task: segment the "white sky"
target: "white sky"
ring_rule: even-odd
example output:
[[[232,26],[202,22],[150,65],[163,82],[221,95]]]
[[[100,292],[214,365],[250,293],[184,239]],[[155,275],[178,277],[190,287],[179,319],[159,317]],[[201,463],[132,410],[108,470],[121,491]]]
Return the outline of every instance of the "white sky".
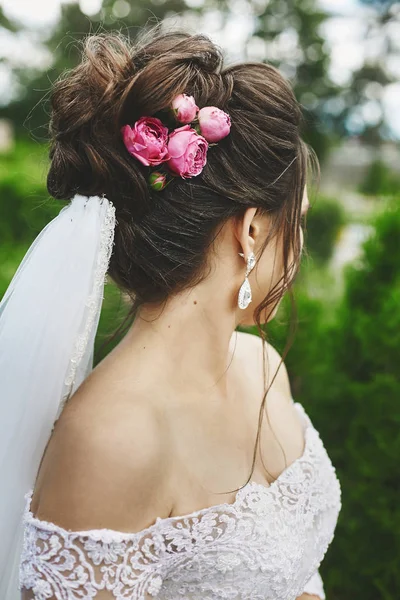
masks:
[[[357,0],[318,0],[319,5],[333,16],[323,26],[321,33],[327,42],[331,56],[330,77],[339,84],[344,84],[349,80],[352,71],[362,65],[365,58],[378,49],[378,42],[367,44],[365,38],[366,26],[364,16],[368,16],[370,9],[360,5]],[[40,32],[52,27],[57,21],[60,15],[60,5],[75,0],[0,0],[0,4],[6,15],[13,19],[18,19],[33,30],[29,35],[25,33],[16,37],[6,33],[0,34],[0,57],[7,57],[12,64],[29,64],[32,68],[50,65],[51,57],[44,50],[40,50],[36,41],[40,39]],[[221,29],[217,13],[210,12],[204,16],[201,25],[201,30],[206,32],[229,52],[231,58],[235,58],[235,52],[239,52],[252,28],[251,17],[243,12],[243,2],[239,0],[232,0],[232,16],[225,27]],[[400,138],[400,112],[398,108],[400,104],[400,43],[399,56],[386,66],[399,78],[399,83],[388,86],[384,94],[384,107],[387,118],[396,135]],[[13,89],[12,80],[4,67],[0,64],[0,102],[6,102]],[[101,0],[79,0],[81,8],[88,15],[96,13],[101,5]],[[378,117],[372,91],[371,101],[362,109],[362,116],[372,121]],[[256,57],[258,50],[262,55],[263,47],[257,47],[256,39],[249,50]],[[292,41],[289,33],[282,42],[288,52]],[[126,0],[117,0],[119,10],[123,11],[127,5]],[[188,4],[195,6],[203,4],[203,0],[188,0]],[[186,25],[199,29],[199,24],[195,20],[192,24],[185,21]],[[396,30],[395,37],[400,40],[400,31]],[[281,52],[281,48],[276,47],[276,52]],[[289,71],[285,74],[290,75],[290,66]],[[400,27],[398,23],[393,26]]]

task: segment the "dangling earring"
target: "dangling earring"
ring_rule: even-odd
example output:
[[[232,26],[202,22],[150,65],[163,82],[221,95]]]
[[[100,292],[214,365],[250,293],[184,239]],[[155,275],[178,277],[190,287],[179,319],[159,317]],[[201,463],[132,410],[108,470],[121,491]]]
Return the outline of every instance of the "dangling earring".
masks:
[[[252,251],[248,257],[245,278],[240,288],[238,296],[238,306],[242,309],[246,309],[249,304],[252,300],[252,294],[250,284],[248,279],[248,275],[254,267],[256,263],[255,255]],[[238,254],[244,258],[243,252]]]

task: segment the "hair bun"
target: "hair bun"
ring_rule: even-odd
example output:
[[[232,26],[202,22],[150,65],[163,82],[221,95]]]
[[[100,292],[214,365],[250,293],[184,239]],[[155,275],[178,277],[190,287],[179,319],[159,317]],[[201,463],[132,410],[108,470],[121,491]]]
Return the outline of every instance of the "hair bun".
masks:
[[[207,72],[212,73],[216,72],[220,67],[222,63],[222,55],[217,47],[214,47],[213,50],[209,49],[202,51],[197,51],[187,57],[185,60],[190,63],[198,66]]]
[[[223,61],[223,52],[206,34],[195,34],[181,33],[174,31],[153,38],[148,40],[146,35],[141,43],[140,40],[138,46],[133,58],[137,70],[155,63],[167,63],[177,65],[192,65],[198,67],[207,73],[213,73],[218,72],[222,65]]]

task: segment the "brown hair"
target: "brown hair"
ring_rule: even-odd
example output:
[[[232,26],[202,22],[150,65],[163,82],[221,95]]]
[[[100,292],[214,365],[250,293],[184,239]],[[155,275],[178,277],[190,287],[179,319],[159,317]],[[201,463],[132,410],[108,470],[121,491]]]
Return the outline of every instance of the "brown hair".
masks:
[[[300,137],[302,114],[291,87],[278,70],[269,64],[250,62],[224,67],[222,51],[206,36],[178,31],[164,32],[157,26],[134,44],[118,33],[87,36],[84,42],[82,63],[55,82],[51,97],[50,148],[51,165],[47,181],[49,193],[57,199],[69,199],[76,193],[87,195],[105,195],[116,207],[115,243],[108,274],[131,299],[131,307],[122,327],[131,325],[140,306],[145,303],[163,302],[171,295],[195,285],[207,276],[208,253],[220,229],[228,219],[241,216],[248,207],[257,207],[259,213],[269,215],[273,225],[260,253],[277,234],[282,235],[284,271],[282,278],[255,311],[255,320],[262,341],[267,339],[260,320],[262,311],[272,308],[288,289],[294,307],[291,286],[300,264],[300,217],[308,164],[314,163],[319,168],[315,153]],[[161,192],[151,191],[147,184],[148,169],[128,154],[121,139],[120,127],[144,115],[161,117],[163,121],[168,120],[168,109],[174,97],[181,93],[193,95],[198,106],[214,105],[229,113],[232,123],[230,134],[208,151],[207,164],[200,175],[186,180],[177,177]],[[268,386],[262,401],[250,480],[254,468]],[[293,264],[288,265],[291,249],[294,256]],[[286,345],[282,357],[283,361],[290,346]]]

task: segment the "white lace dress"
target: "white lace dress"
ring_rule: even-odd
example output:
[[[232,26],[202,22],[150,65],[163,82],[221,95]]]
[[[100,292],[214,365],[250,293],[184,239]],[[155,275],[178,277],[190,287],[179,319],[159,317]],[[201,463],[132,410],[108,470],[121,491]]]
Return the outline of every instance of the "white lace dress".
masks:
[[[268,487],[252,481],[237,492],[234,503],[225,503],[202,509],[186,515],[163,518],[158,517],[154,523],[142,531],[129,533],[106,529],[71,531],[35,517],[29,509],[33,490],[25,494],[24,539],[20,565],[20,589],[27,588],[35,600],[114,600],[142,600],[156,597],[161,600],[294,600],[305,591],[325,599],[323,584],[318,568],[333,538],[341,503],[341,487],[334,468],[317,431],[300,403],[294,402],[304,421],[305,446],[302,456],[296,460]]]

